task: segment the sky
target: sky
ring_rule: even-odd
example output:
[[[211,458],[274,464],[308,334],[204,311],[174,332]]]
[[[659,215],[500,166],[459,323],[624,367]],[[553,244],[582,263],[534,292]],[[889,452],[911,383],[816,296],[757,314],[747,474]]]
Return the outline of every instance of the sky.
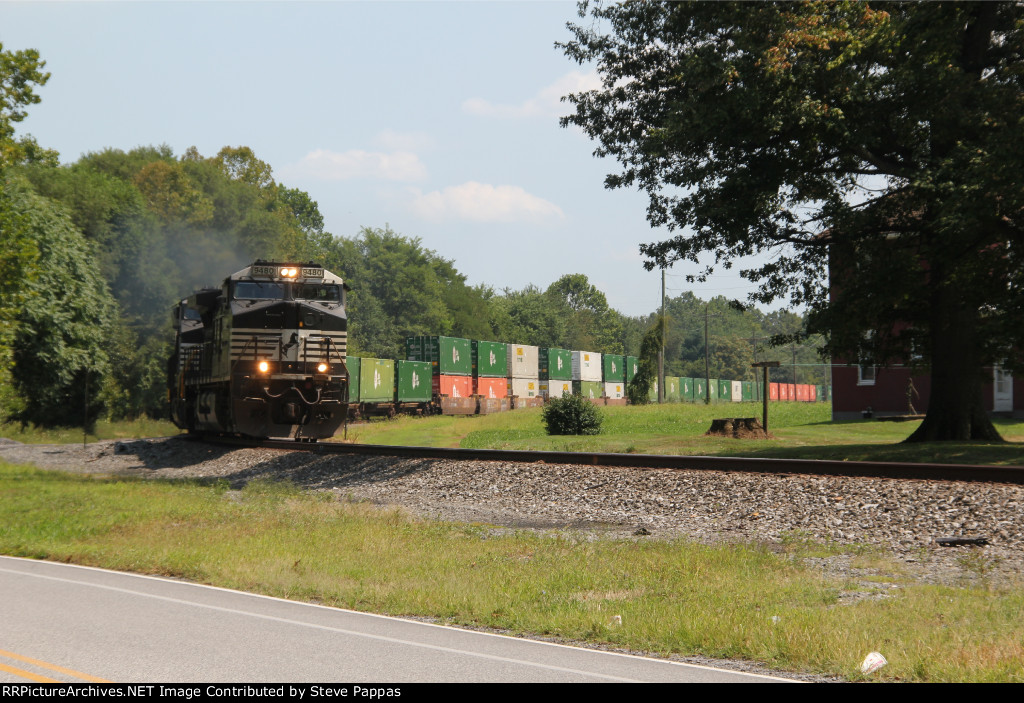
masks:
[[[554,44],[572,38],[565,23],[578,20],[575,2],[530,0],[488,1],[155,2],[0,2],[0,41],[5,51],[37,48],[51,76],[20,128],[70,163],[89,152],[166,144],[178,155],[193,145],[206,157],[226,146],[247,146],[272,167],[276,182],[306,191],[318,203],[329,233],[354,238],[362,227],[390,228],[453,261],[470,283],[517,290],[531,284],[544,288],[565,274],[581,273],[606,294],[610,306],[629,316],[656,311],[661,293],[660,271],[645,271],[638,244],[669,238],[667,230],[652,229],[645,219],[647,196],[637,191],[604,189],[604,176],[618,170],[616,162],[593,157],[594,143],[577,128],[560,128],[558,118],[572,111],[560,96],[598,86],[595,68],[571,62]],[[743,299],[755,286],[732,271],[716,273],[707,283],[687,283],[685,277],[703,267],[681,263],[668,270],[666,284],[670,298],[688,290],[704,300],[717,295]]]

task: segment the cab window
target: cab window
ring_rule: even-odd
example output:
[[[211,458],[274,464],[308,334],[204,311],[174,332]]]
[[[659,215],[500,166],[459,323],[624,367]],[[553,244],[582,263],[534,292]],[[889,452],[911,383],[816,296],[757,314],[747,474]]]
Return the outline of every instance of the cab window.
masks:
[[[293,290],[293,297],[298,300],[303,300],[337,304],[341,302],[340,297],[340,287],[336,285],[296,284]]]
[[[275,282],[244,281],[235,283],[234,299],[261,299],[280,300],[284,299],[284,284]]]

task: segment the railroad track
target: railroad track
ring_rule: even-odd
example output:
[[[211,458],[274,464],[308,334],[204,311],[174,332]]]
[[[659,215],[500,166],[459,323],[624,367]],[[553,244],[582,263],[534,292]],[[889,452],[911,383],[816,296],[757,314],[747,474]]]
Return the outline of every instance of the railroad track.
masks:
[[[1024,467],[980,465],[757,458],[741,457],[697,456],[475,449],[380,445],[321,442],[301,442],[283,439],[259,439],[206,436],[203,441],[238,446],[267,448],[330,454],[444,459],[448,460],[587,465],[646,469],[702,470],[755,473],[963,481],[1024,485]]]

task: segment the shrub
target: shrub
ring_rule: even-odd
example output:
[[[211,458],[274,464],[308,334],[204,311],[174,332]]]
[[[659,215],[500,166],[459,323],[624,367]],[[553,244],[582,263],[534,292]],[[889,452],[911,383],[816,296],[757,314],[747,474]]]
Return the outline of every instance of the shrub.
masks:
[[[577,394],[572,394],[559,398],[550,399],[543,409],[543,419],[548,434],[559,435],[597,435],[601,432],[602,415],[596,406],[588,400]]]

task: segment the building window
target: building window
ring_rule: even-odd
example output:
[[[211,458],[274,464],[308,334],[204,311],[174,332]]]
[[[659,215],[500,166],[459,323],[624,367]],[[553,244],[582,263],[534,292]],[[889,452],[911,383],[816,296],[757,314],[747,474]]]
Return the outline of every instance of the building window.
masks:
[[[871,356],[870,345],[874,335],[874,330],[868,330],[863,335],[864,343],[862,347],[861,356],[858,367],[858,374],[857,385],[875,385],[876,375],[876,367],[869,363]]]
[[[858,374],[857,385],[874,385],[876,378],[876,366],[862,365],[858,367]]]

